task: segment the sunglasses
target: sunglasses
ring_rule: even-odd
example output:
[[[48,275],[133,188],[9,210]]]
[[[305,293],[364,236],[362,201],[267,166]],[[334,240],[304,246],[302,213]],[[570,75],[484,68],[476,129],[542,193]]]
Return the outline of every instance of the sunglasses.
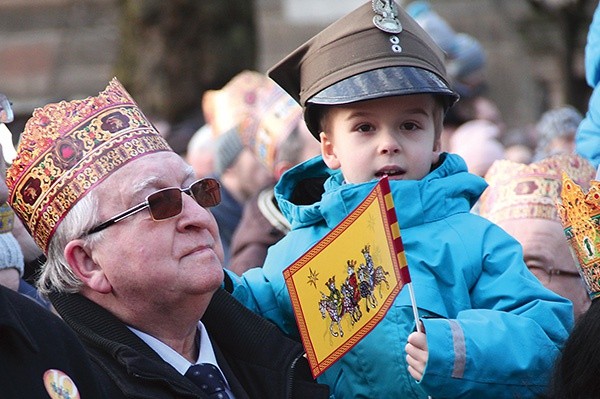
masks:
[[[146,197],[145,201],[101,223],[87,231],[86,236],[103,230],[118,222],[143,210],[148,208],[152,218],[155,221],[165,220],[179,215],[183,209],[183,204],[182,193],[188,194],[201,206],[206,208],[215,206],[219,204],[221,200],[220,185],[216,179],[210,178],[204,178],[193,183],[187,188],[183,189],[176,187],[162,189],[151,194]]]

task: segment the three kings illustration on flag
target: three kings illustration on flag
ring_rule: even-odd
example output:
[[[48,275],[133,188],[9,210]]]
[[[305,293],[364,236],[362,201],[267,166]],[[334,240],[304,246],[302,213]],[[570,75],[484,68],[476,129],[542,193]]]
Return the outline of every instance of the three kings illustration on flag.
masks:
[[[364,200],[337,226],[284,271],[284,276],[290,295],[300,333],[312,373],[315,378],[341,357],[374,328],[382,320],[403,286],[408,284],[416,318],[416,307],[402,241],[387,177],[383,177]]]

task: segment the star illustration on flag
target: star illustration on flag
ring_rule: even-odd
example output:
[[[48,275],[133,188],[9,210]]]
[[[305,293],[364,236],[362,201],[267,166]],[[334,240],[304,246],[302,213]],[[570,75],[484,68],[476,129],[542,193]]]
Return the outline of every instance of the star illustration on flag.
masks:
[[[317,283],[319,279],[318,277],[319,273],[316,272],[310,268],[309,267],[308,283],[309,285],[313,285],[316,290],[317,286]]]
[[[368,217],[367,226],[370,231],[373,231],[375,227],[375,222],[376,222],[374,217],[372,216],[374,215],[368,215]]]

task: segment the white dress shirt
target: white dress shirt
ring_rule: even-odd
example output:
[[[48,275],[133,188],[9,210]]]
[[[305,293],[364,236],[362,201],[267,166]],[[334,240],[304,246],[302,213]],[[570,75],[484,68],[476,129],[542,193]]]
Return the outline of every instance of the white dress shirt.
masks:
[[[220,370],[227,385],[227,393],[232,399],[236,399],[230,390],[227,380],[223,374],[217,362],[215,354],[209,337],[206,330],[200,320],[197,327],[200,334],[200,339],[199,352],[195,363],[191,363],[180,354],[170,347],[154,337],[130,326],[127,327],[148,345],[152,349],[166,362],[176,369],[183,376],[192,365],[202,363],[209,363],[214,365]]]

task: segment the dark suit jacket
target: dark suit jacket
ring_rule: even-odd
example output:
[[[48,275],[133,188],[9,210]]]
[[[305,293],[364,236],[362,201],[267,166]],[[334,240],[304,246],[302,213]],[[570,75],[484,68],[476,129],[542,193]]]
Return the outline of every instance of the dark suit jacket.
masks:
[[[329,390],[326,386],[313,382],[301,344],[286,337],[271,323],[253,314],[220,288],[215,294],[202,320],[211,338],[219,365],[227,379],[231,389],[237,399],[328,398]],[[206,398],[205,394],[190,381],[180,374],[113,315],[100,306],[78,294],[64,294],[52,293],[50,298],[57,311],[78,334],[86,346],[108,391],[110,398]]]
[[[73,381],[81,398],[104,398],[101,387],[94,374],[92,364],[84,348],[72,330],[58,317],[29,298],[0,286],[0,397],[4,399],[39,398],[50,398],[44,379],[55,393],[62,388],[73,394],[71,383],[65,375]]]

